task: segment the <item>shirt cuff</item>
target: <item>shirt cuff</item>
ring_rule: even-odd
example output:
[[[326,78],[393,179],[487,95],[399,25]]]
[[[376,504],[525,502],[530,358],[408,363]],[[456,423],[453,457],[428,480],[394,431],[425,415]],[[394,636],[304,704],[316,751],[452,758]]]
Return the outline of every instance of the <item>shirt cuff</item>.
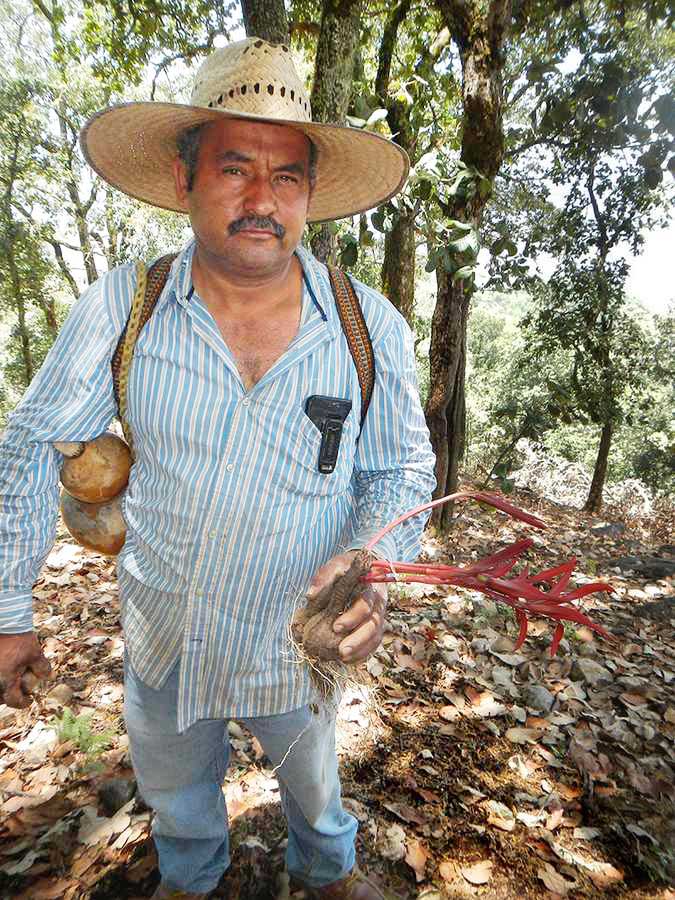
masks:
[[[0,634],[15,634],[33,631],[33,601],[31,593],[23,593],[13,592],[0,594]]]
[[[396,561],[398,552],[396,540],[391,534],[387,534],[380,539],[374,546],[372,550],[374,556],[387,561]],[[361,532],[353,538],[346,549],[349,550],[359,550],[363,548],[379,529],[373,529],[369,534],[367,531]]]

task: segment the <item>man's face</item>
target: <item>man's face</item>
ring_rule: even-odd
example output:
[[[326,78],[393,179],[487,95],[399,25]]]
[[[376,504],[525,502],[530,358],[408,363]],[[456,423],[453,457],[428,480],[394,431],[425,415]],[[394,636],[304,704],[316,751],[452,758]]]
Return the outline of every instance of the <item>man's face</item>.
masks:
[[[309,142],[305,135],[291,127],[225,119],[208,125],[202,130],[196,174],[192,190],[188,191],[185,165],[178,159],[175,164],[176,189],[178,197],[187,208],[199,246],[217,263],[233,273],[251,277],[272,275],[287,264],[300,240],[305,225],[310,194],[309,173]]]

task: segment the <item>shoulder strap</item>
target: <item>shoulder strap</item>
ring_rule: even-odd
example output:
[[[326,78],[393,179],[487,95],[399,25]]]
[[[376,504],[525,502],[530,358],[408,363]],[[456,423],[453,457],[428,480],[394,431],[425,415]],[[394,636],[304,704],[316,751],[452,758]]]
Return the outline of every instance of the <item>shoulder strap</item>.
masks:
[[[328,266],[331,284],[341,323],[356,369],[361,391],[361,413],[360,428],[362,429],[372,396],[375,380],[375,363],[372,342],[358,297],[349,276],[339,268]]]
[[[164,286],[176,254],[168,254],[157,260],[148,270],[142,261],[137,264],[137,285],[127,322],[119,340],[111,362],[114,395],[118,408],[118,414],[125,437],[133,453],[133,440],[126,414],[128,377],[136,341],[140,332],[150,317]],[[350,279],[341,269],[328,266],[332,289],[341,323],[356,369],[361,391],[361,413],[360,428],[362,429],[372,396],[375,379],[375,367],[374,354],[369,332],[358,298]]]
[[[148,270],[143,262],[137,262],[137,285],[127,322],[121,334],[111,362],[114,395],[118,408],[118,415],[125,437],[133,455],[133,440],[126,414],[127,410],[127,382],[135,345],[140,332],[150,317],[166,282],[170,268],[177,254],[169,254],[158,259]]]

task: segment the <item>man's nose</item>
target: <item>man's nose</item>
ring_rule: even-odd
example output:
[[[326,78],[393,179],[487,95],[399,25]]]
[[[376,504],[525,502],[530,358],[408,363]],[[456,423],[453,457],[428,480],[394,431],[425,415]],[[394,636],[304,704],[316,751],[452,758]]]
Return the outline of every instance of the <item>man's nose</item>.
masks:
[[[263,177],[257,177],[250,180],[245,198],[246,212],[248,212],[263,216],[267,216],[276,210],[277,206],[276,199],[272,186],[267,178]]]

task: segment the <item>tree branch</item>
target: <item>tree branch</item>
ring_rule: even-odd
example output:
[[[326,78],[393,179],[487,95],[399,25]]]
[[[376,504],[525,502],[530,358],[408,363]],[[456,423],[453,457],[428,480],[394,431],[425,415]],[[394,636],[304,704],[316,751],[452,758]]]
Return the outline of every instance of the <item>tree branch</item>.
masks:
[[[387,95],[391,73],[392,58],[397,36],[398,28],[409,12],[412,0],[401,0],[391,13],[385,25],[379,50],[378,67],[375,83],[375,92],[382,103],[386,105]]]
[[[54,23],[53,12],[50,12],[41,0],[32,0],[33,4],[42,15],[53,25]]]
[[[65,261],[62,250],[61,244],[56,239],[44,238],[53,248],[57,263],[64,278],[68,284],[75,299],[79,299],[80,292],[77,284]]]
[[[593,161],[587,183],[587,189],[591,203],[595,220],[599,231],[599,248],[603,265],[609,249],[608,237],[606,225],[598,204],[594,189],[595,169],[595,161]]]
[[[188,51],[177,53],[171,56],[164,58],[155,68],[155,72],[152,82],[150,96],[150,100],[154,102],[158,78],[172,63],[180,59],[187,60],[213,49],[213,42],[215,37],[222,32],[211,31],[206,42],[192,48]]]

